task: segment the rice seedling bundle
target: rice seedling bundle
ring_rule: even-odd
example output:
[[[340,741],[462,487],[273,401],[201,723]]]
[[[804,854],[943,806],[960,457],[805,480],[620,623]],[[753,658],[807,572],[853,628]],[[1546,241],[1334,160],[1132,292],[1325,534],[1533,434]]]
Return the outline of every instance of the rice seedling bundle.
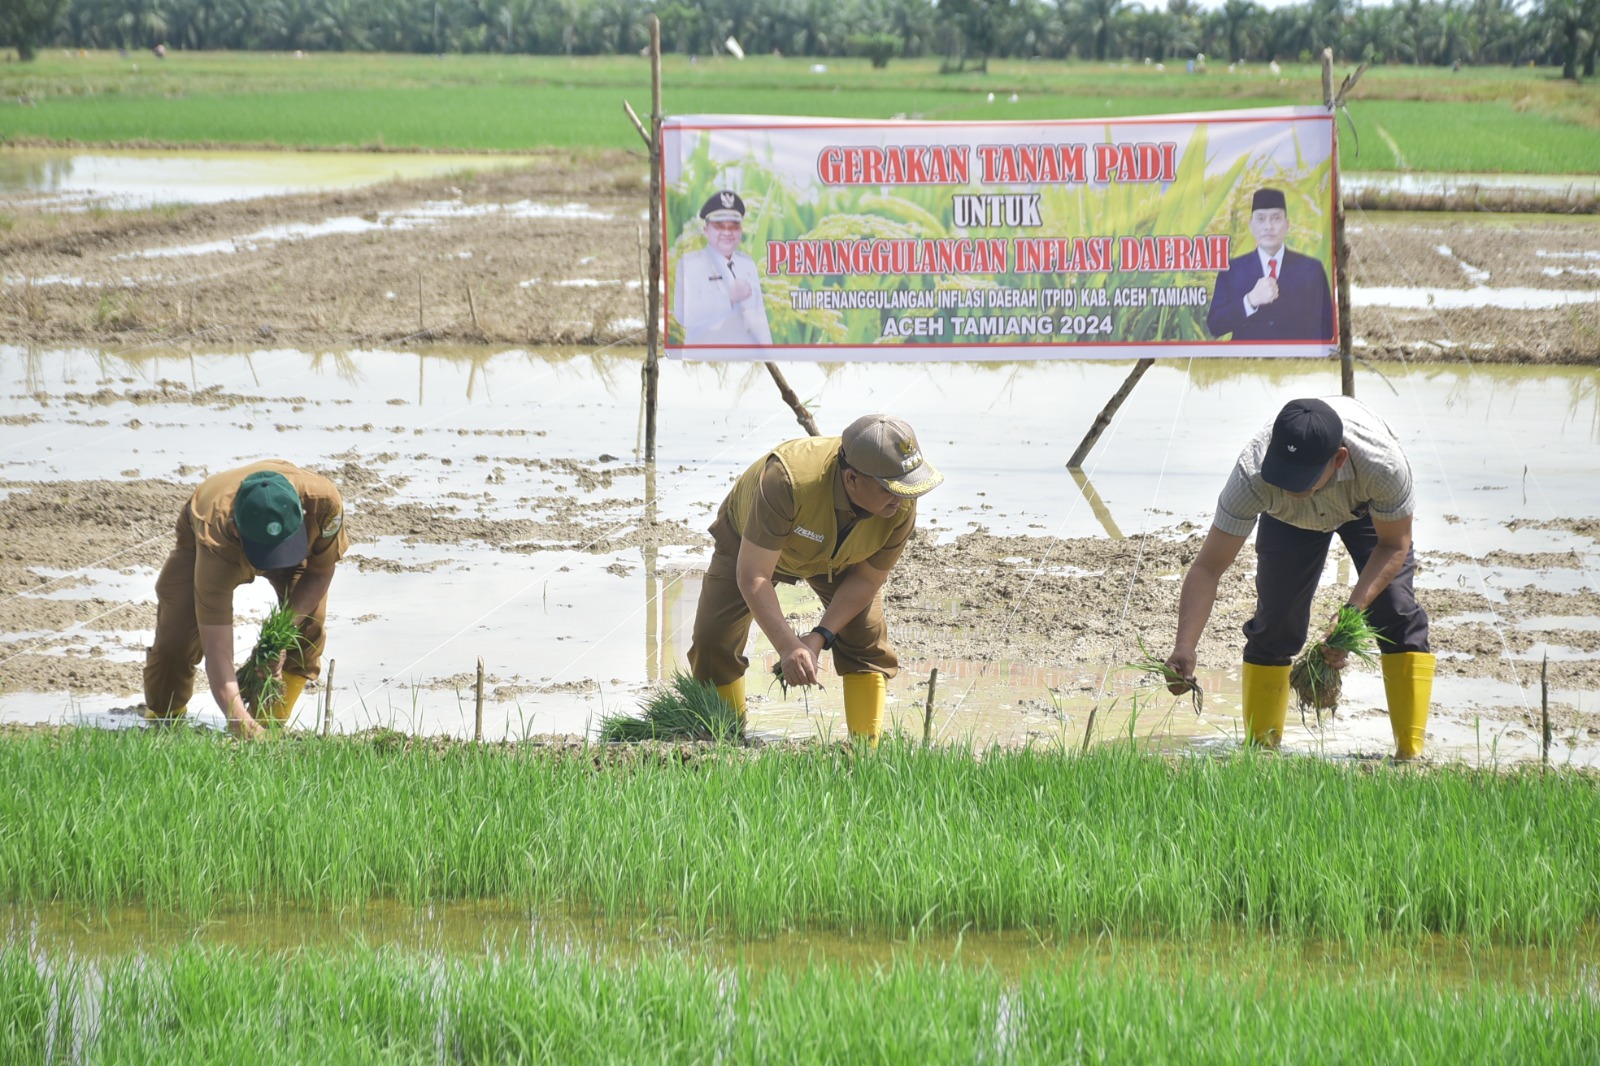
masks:
[[[1158,676],[1162,685],[1182,685],[1186,693],[1190,695],[1193,708],[1197,718],[1203,714],[1203,690],[1197,680],[1192,678],[1185,678],[1177,671],[1168,666],[1165,661],[1156,657],[1143,643],[1142,638],[1138,638],[1140,655],[1126,665],[1130,668]]]
[[[1364,610],[1345,603],[1340,609],[1334,627],[1325,637],[1307,646],[1291,667],[1290,680],[1303,721],[1306,710],[1314,710],[1319,724],[1322,710],[1332,711],[1337,708],[1342,691],[1341,672],[1329,666],[1323,656],[1324,649],[1343,651],[1355,656],[1369,665],[1377,665],[1377,640],[1384,639],[1370,623]]]
[[[302,641],[294,610],[286,604],[281,604],[270,611],[264,619],[255,644],[245,662],[235,673],[245,707],[256,717],[260,717],[258,711],[281,700],[284,692],[284,681],[273,670],[282,655],[299,647]]]
[[[638,715],[622,713],[601,718],[599,734],[603,741],[679,740],[720,742],[741,740],[744,735],[744,724],[736,710],[723,699],[714,686],[679,672],[652,694]]]

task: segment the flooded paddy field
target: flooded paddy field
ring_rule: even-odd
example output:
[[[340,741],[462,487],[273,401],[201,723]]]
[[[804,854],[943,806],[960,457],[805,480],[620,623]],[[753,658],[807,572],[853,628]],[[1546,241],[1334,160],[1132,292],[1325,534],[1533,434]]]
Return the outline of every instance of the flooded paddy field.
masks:
[[[154,580],[184,498],[206,473],[277,454],[332,476],[347,499],[352,545],[330,596],[328,655],[336,661],[331,722],[342,733],[373,727],[470,736],[477,658],[486,662],[485,735],[582,734],[683,665],[712,512],[734,476],[769,444],[802,433],[760,366],[669,363],[663,370],[657,467],[641,464],[640,353],[517,349],[199,352],[0,348],[0,487],[6,506],[0,717],[9,722],[129,722],[154,617]],[[1251,606],[1250,554],[1231,571],[1200,654],[1206,716],[1154,692],[1125,662],[1172,641],[1179,578],[1208,526],[1216,494],[1242,442],[1290,396],[1338,391],[1335,364],[1216,360],[1154,367],[1075,478],[1063,464],[1128,369],[1122,364],[790,366],[788,378],[831,430],[866,410],[898,411],[913,422],[948,482],[921,505],[918,539],[888,585],[889,618],[906,667],[890,686],[890,714],[920,736],[930,672],[938,667],[933,724],[939,738],[1080,746],[1091,708],[1104,737],[1129,731],[1190,746],[1236,740],[1239,630]],[[1592,765],[1600,756],[1600,708],[1594,674],[1600,631],[1600,500],[1593,475],[1600,428],[1600,381],[1594,368],[1460,364],[1361,368],[1356,391],[1397,427],[1419,479],[1419,588],[1435,622],[1440,668],[1429,754],[1479,764],[1538,756],[1541,663],[1546,655],[1558,760]],[[766,684],[772,651],[758,638],[751,651],[751,728],[763,736],[843,735],[839,685],[786,697]],[[1292,722],[1290,746],[1332,754],[1380,754],[1389,743],[1379,676],[1352,668],[1343,710],[1320,730]],[[261,582],[240,590],[239,650],[271,596]],[[808,591],[786,600],[798,626],[818,610]],[[1346,558],[1330,554],[1328,585],[1353,581]],[[303,698],[296,726],[314,727],[321,700]]]

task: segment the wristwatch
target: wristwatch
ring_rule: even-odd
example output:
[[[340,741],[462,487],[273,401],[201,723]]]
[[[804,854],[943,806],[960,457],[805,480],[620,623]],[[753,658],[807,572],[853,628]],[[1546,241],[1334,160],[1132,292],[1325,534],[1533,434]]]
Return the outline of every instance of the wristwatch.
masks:
[[[827,651],[832,649],[837,639],[836,633],[820,625],[813,627],[810,633],[818,635],[822,638],[822,650]]]

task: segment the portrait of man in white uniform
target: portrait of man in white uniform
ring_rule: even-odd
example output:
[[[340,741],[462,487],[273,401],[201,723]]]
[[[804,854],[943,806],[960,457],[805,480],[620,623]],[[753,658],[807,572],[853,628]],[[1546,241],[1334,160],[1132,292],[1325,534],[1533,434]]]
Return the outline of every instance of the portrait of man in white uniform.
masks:
[[[759,275],[753,258],[739,250],[746,208],[742,199],[732,190],[722,190],[710,196],[699,212],[707,242],[705,247],[681,256],[677,267],[673,315],[684,328],[685,344],[704,345],[768,346],[772,342]]]

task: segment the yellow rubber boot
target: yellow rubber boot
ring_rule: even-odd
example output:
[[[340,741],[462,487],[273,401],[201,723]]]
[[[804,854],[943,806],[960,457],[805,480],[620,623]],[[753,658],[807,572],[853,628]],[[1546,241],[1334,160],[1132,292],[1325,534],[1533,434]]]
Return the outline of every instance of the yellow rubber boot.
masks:
[[[845,712],[848,730],[852,738],[864,737],[876,746],[881,729],[886,698],[887,680],[884,674],[870,673],[845,674],[842,679]]]
[[[186,705],[165,714],[160,714],[146,706],[142,713],[143,719],[147,721],[172,721],[184,717],[188,711]]]
[[[1242,667],[1243,713],[1246,729],[1250,742],[1275,749],[1280,745],[1288,706],[1290,666],[1268,666],[1245,662]]]
[[[284,690],[280,699],[263,706],[259,718],[270,718],[281,724],[287,723],[295,705],[307,683],[307,678],[299,675],[285,674],[283,678]]]
[[[736,680],[725,685],[716,686],[717,692],[735,711],[741,723],[745,721],[746,713],[745,679],[742,675]]]
[[[1436,656],[1430,653],[1403,652],[1383,655],[1381,662],[1391,726],[1396,742],[1395,761],[1406,761],[1418,758],[1422,754],[1436,666]]]

